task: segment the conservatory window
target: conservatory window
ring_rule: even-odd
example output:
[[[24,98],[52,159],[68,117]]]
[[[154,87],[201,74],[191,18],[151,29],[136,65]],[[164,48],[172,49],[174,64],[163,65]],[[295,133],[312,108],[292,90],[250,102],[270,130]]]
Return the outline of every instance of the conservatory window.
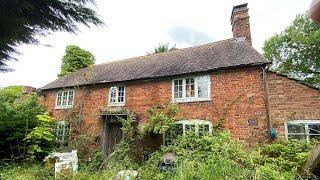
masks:
[[[74,90],[67,90],[65,91],[60,91],[57,93],[56,102],[56,109],[72,108],[73,107],[74,95]]]
[[[286,138],[289,139],[304,139],[308,141],[315,139],[320,140],[320,120],[315,120],[311,121],[296,121],[286,122],[285,124],[285,128]]]
[[[123,86],[114,86],[110,88],[109,99],[109,104],[112,106],[123,106],[125,101],[125,87]]]
[[[68,144],[70,128],[70,124],[66,121],[58,121],[54,124],[53,131],[53,132],[56,138],[56,142],[61,146],[67,145]]]
[[[172,97],[174,102],[184,102],[201,101],[205,101],[210,100],[210,76],[200,76],[196,77],[191,77],[173,80]]]
[[[212,133],[212,124],[210,121],[200,120],[182,120],[184,121],[179,121],[175,123],[175,124],[171,130],[165,133],[164,138],[164,142],[166,145],[172,143],[172,140],[176,138],[177,136],[181,135],[185,135],[189,133],[193,133],[200,136],[213,134]]]

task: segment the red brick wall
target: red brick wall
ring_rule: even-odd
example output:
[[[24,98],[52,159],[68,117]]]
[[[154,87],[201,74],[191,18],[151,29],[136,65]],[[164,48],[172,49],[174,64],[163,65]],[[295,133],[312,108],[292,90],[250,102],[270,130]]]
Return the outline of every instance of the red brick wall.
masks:
[[[180,115],[186,119],[199,119],[212,121],[214,126],[225,114],[225,128],[231,132],[233,138],[246,141],[248,143],[254,143],[265,139],[266,131],[266,118],[263,89],[262,74],[261,68],[243,68],[239,69],[218,71],[211,74],[211,101],[203,102],[179,103]],[[146,122],[148,118],[147,110],[157,104],[171,102],[172,79],[164,79],[155,81],[131,82],[125,84],[126,92],[125,107],[129,110],[136,113],[140,123]],[[81,100],[83,101],[83,114],[86,125],[91,127],[92,131],[98,135],[101,135],[102,129],[102,119],[99,114],[99,109],[107,106],[109,90],[108,85],[99,85],[101,86],[90,87],[90,93],[84,93],[84,90],[76,90],[75,95],[75,104],[73,109],[79,109]],[[56,91],[45,91],[45,104],[50,112],[51,111],[56,119],[64,119],[71,110],[54,110]],[[258,125],[248,125],[248,120],[256,120]]]
[[[320,120],[320,94],[319,90],[303,85],[294,80],[289,79],[283,76],[278,75],[274,73],[268,73],[269,100],[270,108],[270,117],[272,126],[276,128],[279,133],[280,137],[284,138],[284,122],[292,120]]]

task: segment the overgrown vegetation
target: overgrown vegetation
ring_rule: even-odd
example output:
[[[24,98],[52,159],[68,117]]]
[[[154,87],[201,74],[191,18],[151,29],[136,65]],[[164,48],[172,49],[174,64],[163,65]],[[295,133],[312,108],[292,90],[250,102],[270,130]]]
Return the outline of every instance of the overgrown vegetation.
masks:
[[[129,169],[135,169],[139,172],[138,179],[209,179],[300,179],[313,178],[312,174],[301,174],[299,170],[306,159],[306,155],[313,145],[304,141],[280,141],[267,145],[258,146],[253,149],[247,149],[244,144],[231,139],[229,133],[224,132],[211,136],[204,136],[200,137],[190,133],[185,136],[179,136],[171,146],[164,146],[160,149],[152,154],[149,159],[136,166],[127,167],[122,165],[130,163],[127,158],[122,159],[116,156],[111,156],[108,167],[99,171],[90,171],[82,170],[72,179],[109,179],[115,176],[120,170]],[[23,168],[19,167],[2,171],[1,176],[4,179],[10,178],[17,179],[22,174],[19,172],[29,172],[27,177],[52,178],[52,176],[37,167],[33,168]],[[175,168],[163,170],[158,167],[162,161],[163,154],[168,152],[174,152],[178,157]],[[117,151],[120,152],[123,146],[119,145]],[[126,145],[124,149],[128,149]]]
[[[22,86],[12,86],[6,88],[0,89],[0,147],[0,159],[6,162],[17,162],[26,160],[27,153],[30,144],[25,140],[27,136],[38,124],[36,116],[44,113],[44,107],[37,103],[36,94],[31,94],[23,96],[22,93]]]
[[[138,148],[137,138],[144,138],[140,136],[135,123],[130,117],[127,119],[119,119],[123,126],[122,128],[124,137],[114,150],[108,157],[104,157],[101,151],[90,154],[91,162],[80,163],[80,167],[78,173],[74,176],[70,175],[61,176],[65,179],[107,179],[114,178],[120,170],[135,170],[139,173],[137,179],[208,179],[297,179],[315,179],[314,175],[301,170],[302,165],[305,163],[308,153],[314,144],[299,140],[285,141],[280,140],[270,144],[258,145],[253,148],[248,149],[244,143],[234,140],[232,140],[229,133],[222,130],[216,131],[213,136],[206,134],[202,136],[196,135],[193,130],[183,135],[178,136],[168,145],[162,145],[158,150],[154,151],[144,161],[139,161],[133,152]],[[150,121],[145,127],[147,132],[158,133],[164,133],[172,127],[179,110],[175,105],[168,104],[154,107],[150,111]],[[29,179],[54,179],[54,174],[45,170],[35,163],[31,166],[9,167],[3,168],[0,174],[0,179],[21,179],[26,176]],[[173,165],[164,164],[164,154],[171,153],[175,154],[177,158]],[[48,120],[48,117],[42,116],[40,117]]]

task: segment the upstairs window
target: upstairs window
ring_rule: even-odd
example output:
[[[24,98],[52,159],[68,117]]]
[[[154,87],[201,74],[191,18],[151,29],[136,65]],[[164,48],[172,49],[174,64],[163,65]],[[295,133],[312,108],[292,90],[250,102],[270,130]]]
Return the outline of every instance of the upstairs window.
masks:
[[[313,139],[315,139],[320,140],[320,120],[314,120],[312,121],[296,121],[286,122],[285,125],[286,138],[290,140],[291,139],[303,139],[309,141]]]
[[[71,108],[73,107],[74,95],[74,90],[69,90],[65,91],[60,91],[57,93],[56,102],[56,108],[58,109]]]
[[[164,137],[164,141],[165,145],[171,144],[174,139],[178,136],[181,135],[185,135],[189,133],[193,133],[199,136],[210,135],[212,134],[212,124],[210,121],[200,120],[182,120],[184,121],[179,121],[175,123],[175,124],[171,130],[165,133]]]
[[[58,121],[54,124],[53,131],[53,132],[56,138],[56,143],[60,145],[61,146],[67,146],[68,144],[70,128],[70,124],[66,121]]]
[[[119,105],[120,106],[124,105],[125,101],[125,87],[123,86],[114,86],[110,88],[109,103],[110,105],[115,106]]]
[[[201,76],[197,77],[192,77],[180,79],[173,80],[173,88],[172,93],[173,101],[176,102],[186,102],[199,101],[203,101],[210,100],[210,84],[211,86],[210,80],[210,76]]]

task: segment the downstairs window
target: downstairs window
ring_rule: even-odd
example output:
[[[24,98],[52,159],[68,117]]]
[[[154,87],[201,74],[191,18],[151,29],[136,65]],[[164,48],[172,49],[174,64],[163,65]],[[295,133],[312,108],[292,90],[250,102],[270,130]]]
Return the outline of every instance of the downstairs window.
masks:
[[[302,121],[296,121],[286,122],[285,125],[285,129],[286,137],[288,140],[293,139],[299,139],[304,140],[302,139],[309,141],[313,139],[320,140],[320,120],[305,121],[301,120]]]
[[[53,132],[56,138],[56,143],[60,145],[60,146],[64,146],[68,145],[69,138],[70,126],[69,122],[65,121],[58,121],[54,123]]]
[[[178,136],[181,135],[185,135],[188,133],[193,133],[200,136],[207,135],[211,135],[212,133],[212,124],[210,121],[200,120],[183,120],[175,123],[174,127],[169,131],[164,134],[164,144],[166,145],[171,144],[174,139]]]

